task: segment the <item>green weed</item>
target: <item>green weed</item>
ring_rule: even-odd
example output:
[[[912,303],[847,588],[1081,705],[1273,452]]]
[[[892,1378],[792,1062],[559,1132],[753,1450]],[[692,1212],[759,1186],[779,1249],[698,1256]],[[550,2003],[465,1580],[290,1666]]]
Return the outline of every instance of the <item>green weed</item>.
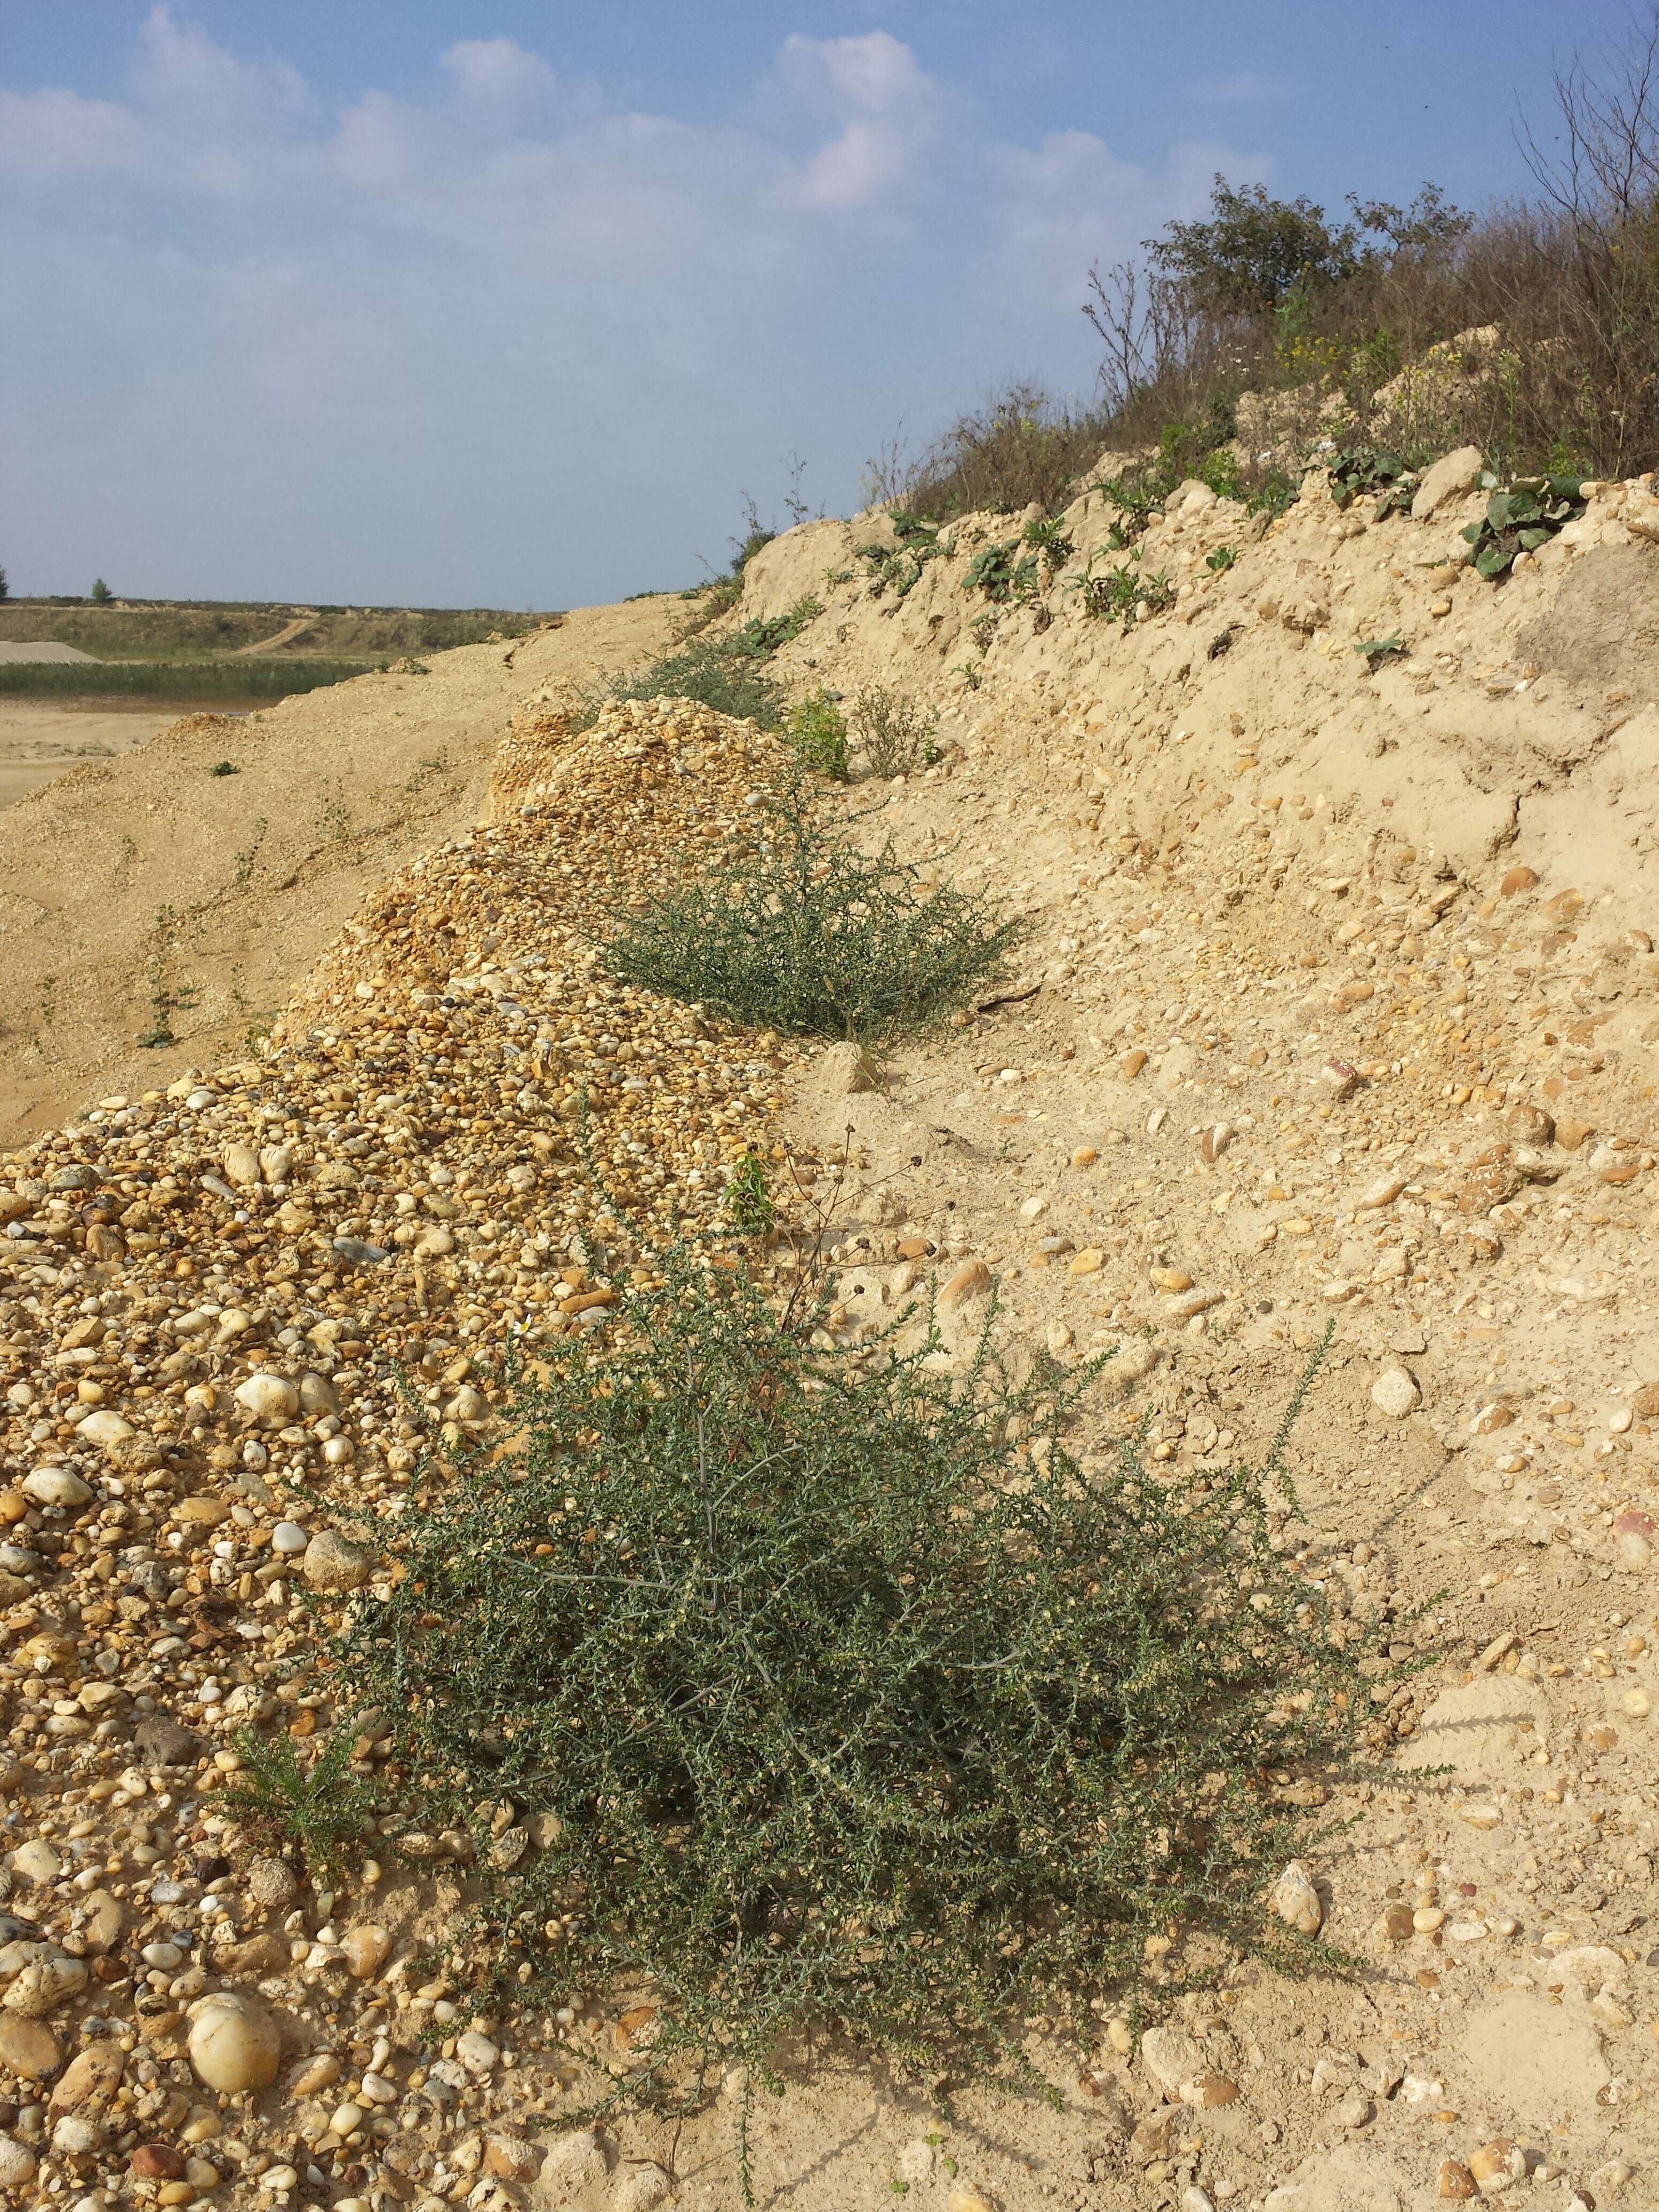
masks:
[[[740,1236],[767,1236],[776,1225],[779,1212],[770,1192],[764,1160],[757,1152],[747,1152],[732,1175],[726,1192],[727,1209],[733,1230]]]
[[[1571,520],[1585,512],[1581,478],[1571,475],[1518,479],[1508,488],[1492,489],[1484,517],[1464,528],[1461,534],[1474,549],[1474,565],[1480,574],[1492,581],[1509,572],[1519,553],[1534,551]]]
[[[853,1362],[827,1347],[822,1306],[780,1316],[763,1288],[676,1247],[660,1258],[661,1288],[632,1293],[614,1346],[561,1346],[506,1416],[523,1449],[473,1462],[385,1529],[402,1571],[386,1601],[356,1606],[336,1654],[349,1692],[392,1715],[423,1827],[450,1819],[476,1837],[486,1949],[469,1953],[480,2002],[551,2008],[642,1987],[655,2008],[649,2064],[624,2081],[595,2071],[602,2098],[688,2109],[736,2063],[774,2091],[784,2034],[835,2028],[904,2069],[1039,2081],[1018,2055],[1024,2023],[1037,2013],[1089,2048],[1099,2027],[1091,2001],[1142,1989],[1151,1947],[1194,1974],[1247,1955],[1292,1972],[1328,1972],[1339,1959],[1263,1912],[1273,1874],[1319,1832],[1306,1781],[1357,1770],[1371,1717],[1395,1680],[1376,1621],[1346,1621],[1273,1532],[1271,1497],[1290,1492],[1281,1437],[1267,1466],[1177,1482],[1142,1458],[1139,1437],[1093,1456],[1075,1447],[1096,1368],[1014,1385],[981,1345],[963,1371],[949,1372],[937,1331]]]
[[[1024,924],[1002,918],[990,902],[948,886],[925,887],[916,870],[897,860],[890,846],[871,856],[817,818],[803,790],[776,793],[760,823],[761,847],[700,878],[670,885],[641,910],[623,915],[606,956],[613,972],[630,982],[684,1001],[706,1003],[753,1026],[840,1037],[867,1037],[925,1024],[957,1007],[1025,934]]]
[[[259,1846],[274,1852],[293,1851],[307,1874],[324,1881],[339,1869],[346,1847],[362,1835],[374,1806],[374,1790],[352,1775],[349,1759],[356,1732],[344,1723],[329,1732],[308,1765],[303,1762],[293,1740],[283,1731],[266,1739],[245,1728],[233,1740],[243,1767],[218,1800]]]
[[[837,781],[846,781],[848,770],[848,730],[846,721],[835,701],[821,688],[797,701],[785,718],[783,734],[804,768]]]
[[[221,760],[212,765],[209,772],[212,777],[220,778],[236,775],[241,772],[239,767],[228,760]]]

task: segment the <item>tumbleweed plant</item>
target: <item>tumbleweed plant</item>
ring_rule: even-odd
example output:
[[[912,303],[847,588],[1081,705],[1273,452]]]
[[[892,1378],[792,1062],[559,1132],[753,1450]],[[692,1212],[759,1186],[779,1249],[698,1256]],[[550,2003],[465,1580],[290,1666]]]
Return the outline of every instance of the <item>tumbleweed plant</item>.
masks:
[[[807,2028],[841,2032],[900,2067],[1034,2080],[1018,2055],[1026,2021],[1086,2037],[1092,1997],[1135,1990],[1158,1952],[1329,1968],[1333,1954],[1263,1917],[1263,1895],[1310,1821],[1306,1783],[1351,1758],[1388,1667],[1270,1538],[1267,1494],[1284,1469],[1214,1474],[1196,1488],[1125,1444],[1097,1459],[1072,1444],[1098,1368],[1014,1386],[985,1348],[950,1372],[924,1311],[852,1358],[827,1347],[823,1308],[780,1316],[758,1287],[682,1247],[660,1261],[658,1285],[630,1294],[615,1345],[562,1344],[503,1424],[515,1447],[467,1462],[398,1522],[390,1600],[357,1605],[338,1656],[350,1692],[398,1717],[397,1751],[422,1810],[473,1827],[497,1989],[532,1990],[538,2008],[620,1992],[653,2028],[649,2059],[613,2094],[685,2104],[735,2062],[776,2087],[785,2039]]]
[[[1025,929],[985,898],[945,884],[928,884],[888,847],[869,854],[817,814],[805,789],[790,787],[775,793],[759,815],[757,845],[701,877],[687,876],[623,916],[606,951],[610,967],[623,980],[684,1001],[702,1003],[756,1027],[844,1038],[872,1037],[929,1023],[961,1006],[986,979],[996,974]]]

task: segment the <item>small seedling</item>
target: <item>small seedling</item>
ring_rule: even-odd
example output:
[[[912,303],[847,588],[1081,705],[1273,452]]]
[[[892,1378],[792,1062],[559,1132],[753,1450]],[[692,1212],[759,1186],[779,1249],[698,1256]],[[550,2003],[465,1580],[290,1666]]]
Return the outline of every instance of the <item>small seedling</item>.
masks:
[[[726,1189],[727,1208],[734,1231],[741,1236],[765,1236],[775,1228],[778,1210],[770,1193],[764,1161],[757,1152],[747,1152],[732,1176]]]
[[[261,816],[255,818],[252,837],[249,844],[237,851],[234,857],[233,884],[237,889],[245,888],[249,882],[269,826],[267,818]]]
[[[1401,637],[1396,633],[1385,637],[1364,640],[1355,645],[1354,651],[1365,659],[1368,672],[1373,673],[1385,662],[1392,658],[1407,656],[1409,649]]]
[[[173,1015],[193,1008],[198,994],[195,984],[174,982],[171,975],[171,951],[178,930],[178,917],[170,904],[159,907],[152,933],[154,950],[147,966],[151,1012],[151,1026],[135,1040],[141,1048],[164,1048],[178,1042],[173,1025]]]
[[[1224,545],[1214,548],[1206,557],[1206,565],[1212,574],[1223,574],[1236,564],[1239,557],[1239,550],[1237,546]]]
[[[212,765],[209,772],[215,778],[233,776],[240,773],[240,768],[228,760],[222,760]]]
[[[302,1762],[293,1740],[284,1732],[267,1739],[246,1728],[233,1741],[243,1764],[241,1772],[224,1792],[221,1801],[259,1844],[276,1851],[293,1850],[313,1877],[327,1877],[339,1866],[345,1847],[362,1835],[374,1806],[374,1790],[351,1775],[350,1760],[355,1729],[348,1723],[335,1726],[308,1766]]]

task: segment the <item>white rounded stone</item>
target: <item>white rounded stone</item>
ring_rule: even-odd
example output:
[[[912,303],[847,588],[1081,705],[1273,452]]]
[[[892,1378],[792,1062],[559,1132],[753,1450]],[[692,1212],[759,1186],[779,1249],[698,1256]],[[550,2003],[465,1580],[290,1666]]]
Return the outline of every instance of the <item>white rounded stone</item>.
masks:
[[[67,1508],[81,1507],[92,1500],[94,1493],[90,1486],[70,1469],[58,1466],[44,1466],[31,1471],[19,1486],[23,1494],[40,1504]]]
[[[282,2051],[278,2026],[268,2009],[256,1999],[237,1991],[226,1991],[209,1996],[196,2009],[188,2040],[190,2061],[204,2086],[225,2093],[267,2087],[276,2078]]]
[[[262,1370],[248,1376],[234,1392],[234,1402],[256,1419],[265,1421],[290,1419],[300,1411],[300,1395],[297,1387],[285,1376]]]
[[[1421,1393],[1414,1379],[1403,1367],[1392,1366],[1384,1370],[1373,1385],[1370,1395],[1372,1403],[1385,1417],[1394,1419],[1404,1419],[1416,1410],[1421,1402]]]

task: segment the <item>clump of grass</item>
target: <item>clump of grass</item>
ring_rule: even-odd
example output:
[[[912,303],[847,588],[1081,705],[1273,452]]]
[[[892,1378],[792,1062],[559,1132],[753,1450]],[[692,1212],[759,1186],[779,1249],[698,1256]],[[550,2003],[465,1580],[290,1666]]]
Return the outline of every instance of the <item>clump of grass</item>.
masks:
[[[641,670],[622,677],[586,699],[577,726],[591,728],[606,699],[649,699],[665,696],[684,698],[740,720],[753,720],[762,729],[775,730],[782,714],[782,694],[755,654],[729,651],[724,641],[696,638]]]
[[[837,781],[846,781],[848,771],[848,725],[835,700],[821,688],[804,696],[790,710],[785,720],[784,733],[802,767]]]
[[[219,1800],[261,1849],[296,1856],[306,1872],[325,1879],[338,1868],[346,1847],[362,1836],[374,1803],[374,1789],[353,1776],[350,1765],[354,1731],[349,1724],[332,1729],[308,1765],[303,1762],[293,1740],[284,1732],[265,1738],[246,1728],[233,1739],[243,1768]]]
[[[683,1000],[708,1004],[741,1021],[790,1033],[862,1038],[925,1024],[959,1006],[1026,933],[1024,923],[1002,917],[991,902],[947,885],[929,886],[888,847],[866,854],[815,817],[806,792],[794,787],[775,794],[762,820],[759,844],[702,878],[674,884],[623,919],[606,956],[613,971],[626,981]]]
[[[912,702],[887,686],[874,684],[863,687],[855,696],[850,722],[851,733],[871,774],[884,778],[910,773],[938,759],[937,721]]]
[[[214,763],[209,770],[210,775],[216,778],[234,776],[240,773],[240,768],[234,763],[227,759]]]
[[[1370,1644],[1269,1537],[1268,1490],[1287,1486],[1280,1460],[1191,1486],[1145,1463],[1135,1439],[1097,1462],[1070,1445],[1094,1370],[1015,1388],[981,1346],[963,1375],[943,1371],[937,1334],[854,1361],[823,1349],[822,1311],[780,1316],[745,1276],[723,1277],[683,1247],[665,1256],[660,1287],[631,1297],[626,1340],[605,1351],[568,1345],[511,1412],[522,1455],[472,1464],[397,1524],[402,1573],[387,1602],[358,1609],[340,1656],[353,1690],[398,1715],[401,1750],[423,1802],[474,1826],[500,1984],[531,1987],[538,2009],[609,1989],[646,1990],[655,2009],[650,2068],[611,2094],[685,2100],[734,2060],[776,2088],[779,2037],[805,2027],[837,2027],[903,2068],[1021,2074],[1017,2039],[1032,2014],[1090,2038],[1091,1997],[1143,1983],[1149,1956],[1196,1938],[1177,1970],[1249,1954],[1328,1971],[1334,1955],[1263,1916],[1264,1892],[1310,1830],[1307,1779],[1350,1759],[1372,1710]]]

